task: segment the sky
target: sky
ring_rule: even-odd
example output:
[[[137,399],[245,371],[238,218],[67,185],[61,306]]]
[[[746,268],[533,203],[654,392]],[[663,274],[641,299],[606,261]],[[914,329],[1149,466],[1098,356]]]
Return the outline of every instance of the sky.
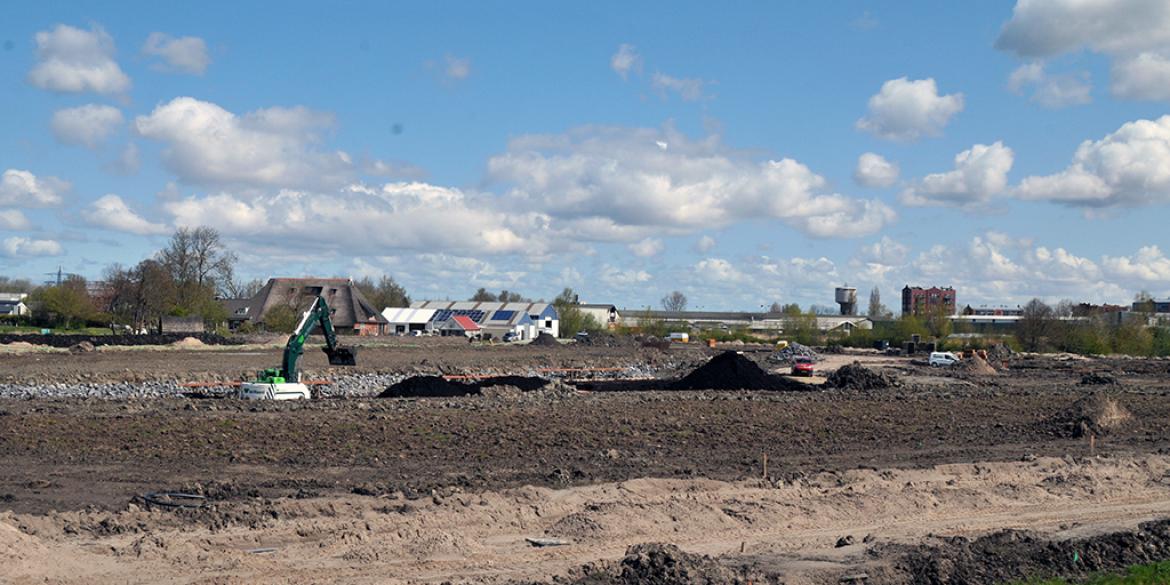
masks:
[[[237,256],[242,277],[392,275],[416,299],[464,299],[481,287],[548,299],[570,286],[584,302],[653,307],[671,290],[683,291],[692,310],[757,310],[774,302],[832,305],[834,286],[857,286],[864,305],[873,286],[896,312],[902,286],[954,286],[960,305],[1019,305],[1031,299],[1126,303],[1140,291],[1170,298],[1170,4],[1162,0],[1023,0],[974,2],[907,2],[580,3],[224,3],[90,2],[8,3],[0,20],[0,267],[0,275],[41,280],[58,269],[97,280],[111,264],[132,265],[154,254],[178,227],[214,226]]]

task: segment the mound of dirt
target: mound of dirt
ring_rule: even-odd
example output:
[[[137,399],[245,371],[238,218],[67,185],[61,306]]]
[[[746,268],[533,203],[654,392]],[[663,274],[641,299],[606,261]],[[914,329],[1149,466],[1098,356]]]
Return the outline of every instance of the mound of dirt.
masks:
[[[671,384],[671,388],[683,390],[698,390],[703,389],[726,390],[746,389],[751,390],[782,390],[803,389],[804,385],[767,372],[754,362],[737,352],[728,351],[718,355],[683,378]]]
[[[1112,533],[1086,538],[1054,542],[1025,531],[1006,530],[973,540],[954,536],[941,545],[923,545],[905,555],[898,563],[898,568],[908,574],[911,583],[931,585],[988,585],[1017,582],[1037,577],[1046,578],[1053,576],[1075,577],[1097,572],[1111,571],[1137,564],[1145,564],[1170,558],[1170,519],[1140,524],[1137,531]]]
[[[660,338],[654,336],[649,336],[639,340],[641,347],[663,350],[664,351],[669,349],[671,344],[670,339]]]
[[[1011,360],[1015,357],[1015,353],[1011,348],[1004,344],[996,344],[988,348],[986,358],[988,362],[1000,364],[1005,363]]]
[[[900,380],[894,375],[875,371],[863,366],[855,360],[853,363],[840,367],[826,379],[825,386],[838,389],[855,390],[873,390],[901,386]]]
[[[974,354],[969,358],[964,360],[959,364],[959,368],[966,373],[977,376],[993,376],[998,374],[998,371],[992,366],[980,354]]]
[[[571,585],[716,585],[745,584],[753,581],[745,573],[724,566],[708,556],[688,553],[671,544],[648,543],[635,545],[628,548],[625,556],[616,566],[612,563],[595,563],[582,567],[575,578],[566,582]]]
[[[204,342],[197,338],[193,337],[186,337],[169,345],[180,348],[189,348],[202,347],[206,345]]]
[[[560,345],[556,338],[550,334],[542,332],[531,341],[531,345],[545,347],[556,347]]]
[[[75,354],[92,352],[96,350],[96,347],[91,341],[84,340],[68,348],[68,351]]]
[[[635,339],[629,335],[616,335],[612,333],[604,332],[595,332],[584,338],[578,339],[579,344],[584,346],[599,347],[634,347],[636,344]]]
[[[1077,438],[1092,435],[1106,435],[1123,427],[1132,417],[1131,413],[1119,404],[1115,399],[1103,394],[1091,394],[1075,402],[1068,408],[1050,419],[1057,435]]]
[[[542,389],[549,385],[551,381],[537,377],[513,376],[501,376],[484,378],[471,382],[450,381],[441,376],[425,375],[409,377],[389,387],[377,396],[381,398],[446,397],[468,396],[485,394],[485,390],[493,389],[486,394],[495,397],[505,397]]]
[[[1118,380],[1113,376],[1109,374],[1092,372],[1082,376],[1079,384],[1086,385],[1110,385],[1117,384]]]
[[[423,375],[410,377],[390,386],[377,397],[382,398],[433,397],[450,397],[474,395],[480,394],[480,388],[476,385],[449,381],[440,376]]]

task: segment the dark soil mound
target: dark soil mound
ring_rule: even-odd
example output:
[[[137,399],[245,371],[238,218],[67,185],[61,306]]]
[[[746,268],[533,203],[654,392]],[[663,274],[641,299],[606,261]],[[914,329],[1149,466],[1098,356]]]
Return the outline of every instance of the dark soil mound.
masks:
[[[478,385],[455,382],[449,381],[440,376],[414,376],[405,379],[389,387],[377,397],[382,398],[433,397],[449,397],[477,395],[481,392]]]
[[[1053,417],[1050,421],[1058,435],[1069,437],[1083,437],[1091,435],[1105,435],[1122,428],[1133,416],[1113,398],[1103,394],[1091,394],[1073,403],[1071,407]]]
[[[901,386],[900,380],[894,375],[875,371],[865,367],[856,361],[851,364],[840,367],[827,378],[825,386],[838,389],[857,390],[873,390]]]
[[[930,585],[992,585],[1054,576],[1075,577],[1097,572],[1113,571],[1132,565],[1161,561],[1170,558],[1170,519],[1140,524],[1136,532],[1121,532],[1080,539],[1056,542],[1044,540],[1029,532],[1007,530],[973,540],[955,536],[942,545],[920,547],[906,555],[898,564],[898,568],[907,573],[912,583]]]
[[[556,347],[560,345],[556,338],[550,334],[542,332],[531,341],[531,345],[547,347]]]
[[[634,337],[629,335],[616,335],[612,333],[601,332],[592,333],[586,337],[578,339],[578,343],[583,346],[602,347],[634,347],[636,344]]]
[[[722,565],[709,556],[687,553],[674,545],[652,543],[635,545],[628,548],[622,561],[614,567],[612,563],[599,563],[587,565],[581,568],[578,577],[565,581],[572,585],[736,585],[753,582],[743,571],[738,571]]]
[[[718,390],[734,390],[738,389],[759,390],[784,390],[803,389],[804,385],[767,372],[754,362],[737,352],[728,351],[718,355],[686,376],[671,385],[674,389],[687,390],[713,389]]]
[[[1106,385],[1117,384],[1118,380],[1112,375],[1104,373],[1094,373],[1096,372],[1083,375],[1079,384],[1086,385]]]
[[[551,382],[543,378],[519,376],[500,376],[485,378],[472,382],[451,381],[439,376],[424,375],[407,378],[389,387],[377,397],[382,398],[439,397],[450,397],[480,395],[484,388],[509,386],[526,392],[542,389]]]

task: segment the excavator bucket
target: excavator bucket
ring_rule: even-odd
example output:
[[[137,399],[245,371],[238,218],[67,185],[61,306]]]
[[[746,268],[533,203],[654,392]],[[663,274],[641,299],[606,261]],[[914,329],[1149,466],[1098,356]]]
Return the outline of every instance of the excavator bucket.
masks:
[[[351,366],[356,365],[356,348],[344,347],[339,346],[331,350],[327,347],[321,349],[327,354],[329,365]]]

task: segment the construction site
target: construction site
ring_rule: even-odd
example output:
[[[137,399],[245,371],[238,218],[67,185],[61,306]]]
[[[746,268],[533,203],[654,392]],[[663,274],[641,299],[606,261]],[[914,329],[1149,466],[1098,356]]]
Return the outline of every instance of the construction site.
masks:
[[[540,337],[527,344],[471,344],[453,337],[356,338],[342,360],[329,337],[304,335],[299,371],[257,370],[287,361],[295,339],[195,337],[136,336],[132,347],[114,335],[83,342],[66,338],[6,337],[0,345],[0,580],[6,583],[741,583],[998,584],[1051,576],[1077,578],[1170,556],[1170,360],[1015,353],[1002,347],[966,356],[950,367],[932,367],[919,356],[890,356],[870,350],[663,342],[629,336],[598,335],[577,342]],[[258,383],[309,387],[307,399],[273,400],[246,393]],[[806,377],[789,376],[796,361],[815,364]]]

